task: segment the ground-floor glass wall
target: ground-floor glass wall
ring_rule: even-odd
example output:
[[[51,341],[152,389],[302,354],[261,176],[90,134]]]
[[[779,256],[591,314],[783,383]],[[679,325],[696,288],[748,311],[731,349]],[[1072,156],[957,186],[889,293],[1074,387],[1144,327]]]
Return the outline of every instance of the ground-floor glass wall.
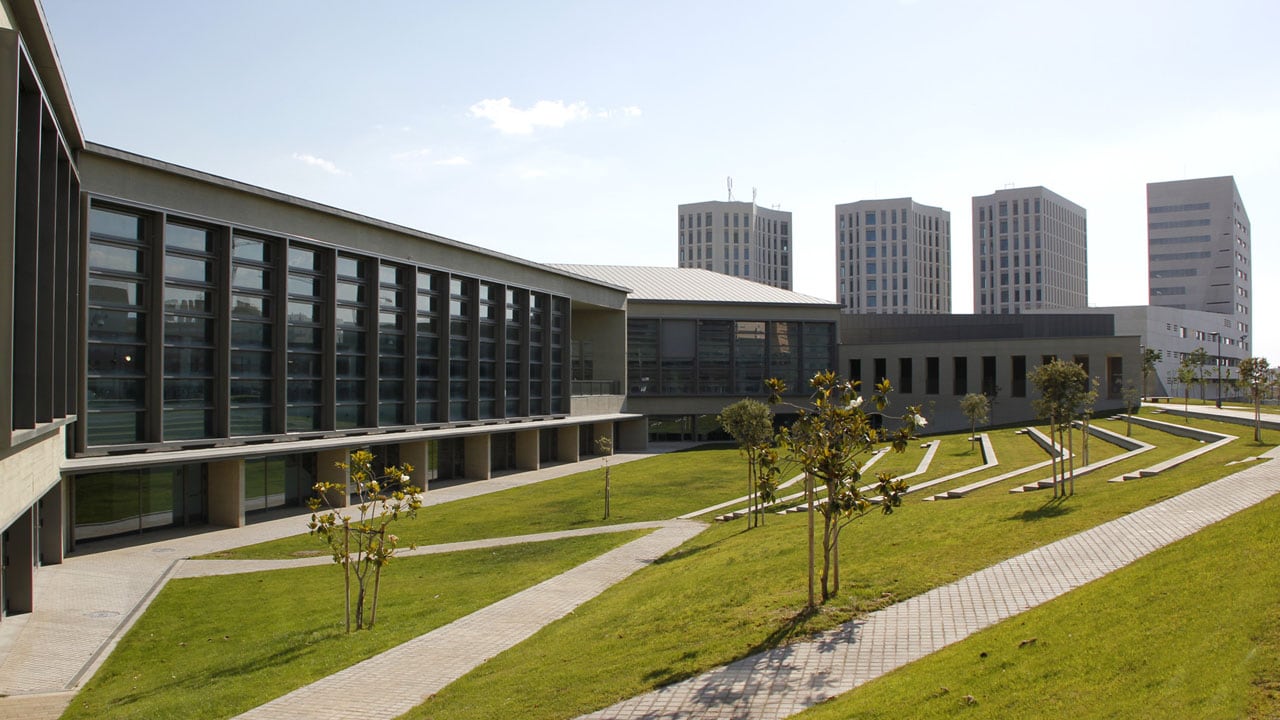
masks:
[[[73,478],[73,536],[76,542],[176,525],[201,524],[207,522],[207,481],[204,465],[194,464],[178,466],[121,470],[83,475]]]
[[[314,453],[297,454],[246,459],[244,465],[244,481],[243,506],[245,513],[285,506],[299,506],[313,494],[313,488],[316,482],[316,461]]]

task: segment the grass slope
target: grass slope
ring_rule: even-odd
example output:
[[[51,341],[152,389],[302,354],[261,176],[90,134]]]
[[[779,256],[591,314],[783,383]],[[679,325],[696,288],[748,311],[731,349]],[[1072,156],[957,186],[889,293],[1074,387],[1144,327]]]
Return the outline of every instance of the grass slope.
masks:
[[[1013,495],[1004,490],[981,492],[963,500],[931,503],[911,502],[890,518],[869,517],[846,529],[842,553],[846,583],[841,595],[814,617],[798,613],[804,602],[804,515],[771,516],[765,528],[747,531],[743,522],[714,526],[661,563],[651,566],[445,689],[406,718],[566,718],[608,706],[617,701],[843,621],[863,612],[926,591],[1009,557],[1141,508],[1230,473],[1224,462],[1265,450],[1242,440],[1158,478],[1123,484],[1106,483],[1109,473],[1078,479],[1076,497],[1054,502],[1047,493]]]
[[[798,716],[806,720],[897,718],[1189,718],[1272,718],[1280,711],[1280,556],[1274,550],[1280,542],[1280,498],[1273,498],[1047,604],[1013,618]]]
[[[166,586],[63,715],[68,719],[226,718],[249,709],[447,623],[588,560],[644,534],[631,532],[400,559],[385,570],[375,629],[345,636],[342,625],[342,572],[336,565],[247,574],[174,580]]]
[[[423,508],[416,519],[398,521],[394,528],[402,543],[422,545],[525,534],[640,521],[669,519],[746,493],[746,464],[737,448],[715,447],[665,454],[611,467],[611,518],[603,521],[603,470],[593,470],[506,491]],[[320,539],[303,534],[206,556],[211,558],[264,559],[316,554],[317,549],[326,551]],[[300,518],[300,530],[305,530],[305,522]]]

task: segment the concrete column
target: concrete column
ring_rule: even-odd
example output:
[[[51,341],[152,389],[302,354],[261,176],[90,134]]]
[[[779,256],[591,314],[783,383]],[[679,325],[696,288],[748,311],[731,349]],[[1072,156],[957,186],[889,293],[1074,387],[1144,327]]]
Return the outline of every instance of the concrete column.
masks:
[[[524,430],[515,433],[516,458],[517,468],[521,470],[538,470],[540,466],[540,430]]]
[[[7,537],[3,543],[3,553],[7,556],[9,563],[0,575],[0,591],[7,600],[9,614],[32,612],[33,608],[34,562],[33,543],[34,507],[20,514],[5,531]]]
[[[212,462],[208,464],[208,513],[210,525],[238,528],[245,525],[243,504],[245,480],[244,473],[244,461],[239,459]]]
[[[346,464],[350,462],[349,450],[343,448],[317,451],[317,482],[333,483],[345,488],[345,492],[339,491],[326,493],[325,500],[329,506],[337,508],[350,506],[350,471],[338,466],[339,463]]]
[[[432,465],[431,450],[431,441],[423,440],[403,443],[399,444],[400,463],[408,463],[413,469],[409,474],[413,485],[427,492],[429,479],[434,475],[436,468]]]
[[[566,426],[555,429],[556,437],[556,449],[557,459],[562,462],[576,462],[580,460],[579,435],[578,426]]]
[[[619,427],[619,436],[615,442],[615,451],[642,451],[648,448],[648,424],[646,418],[635,419],[622,421]]]
[[[593,454],[601,454],[597,443],[603,437],[608,439],[616,451],[616,439],[614,436],[614,426],[610,420],[605,422],[597,422],[592,425],[590,446]]]
[[[464,438],[464,478],[471,480],[486,480],[491,478],[491,437],[486,434],[468,436]]]
[[[64,534],[63,517],[65,481],[61,481],[46,494],[37,505],[37,540],[39,551],[38,556],[40,565],[53,565],[62,563],[65,550],[63,540]]]

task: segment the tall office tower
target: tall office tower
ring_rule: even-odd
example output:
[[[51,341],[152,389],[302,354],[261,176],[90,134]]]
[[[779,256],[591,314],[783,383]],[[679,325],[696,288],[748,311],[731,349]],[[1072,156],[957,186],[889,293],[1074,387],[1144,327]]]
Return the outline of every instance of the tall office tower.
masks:
[[[859,201],[836,206],[837,272],[838,300],[845,312],[874,313],[918,313],[935,314],[951,312],[950,212],[940,208],[916,203],[910,198]]]
[[[788,290],[792,288],[791,236],[792,216],[790,212],[759,207],[753,202],[731,201],[710,201],[678,205],[679,267],[702,268]]]
[[[1149,281],[1149,301],[1151,305],[1207,311],[1225,315],[1222,341],[1230,346],[1241,342],[1241,349],[1247,352],[1251,320],[1251,241],[1249,220],[1233,177],[1220,177],[1151,183],[1147,185]]]
[[[973,234],[974,310],[977,314],[1016,314],[1025,310],[1087,307],[1087,226],[1084,208],[1043,187],[1034,187],[999,190],[990,195],[972,197]]]

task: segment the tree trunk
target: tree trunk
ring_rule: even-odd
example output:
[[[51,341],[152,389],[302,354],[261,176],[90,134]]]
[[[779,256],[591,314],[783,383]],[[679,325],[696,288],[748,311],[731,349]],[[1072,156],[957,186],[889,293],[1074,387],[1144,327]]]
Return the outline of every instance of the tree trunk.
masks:
[[[373,629],[376,622],[376,615],[378,600],[380,581],[381,563],[375,567],[375,572],[374,585],[372,594],[370,610],[369,629]]]
[[[343,557],[344,577],[344,607],[345,615],[346,633],[350,635],[351,627],[351,617],[350,560],[349,545],[350,533],[349,520],[344,519],[343,523],[344,529]]]
[[[840,588],[840,552],[839,543],[840,529],[838,525],[834,525],[832,535],[832,596],[837,595]]]
[[[805,485],[808,514],[808,607],[812,609],[815,605],[815,528],[814,515],[814,492],[812,476],[805,472]]]
[[[1073,442],[1073,429],[1070,423],[1066,428],[1068,445],[1068,452],[1070,456],[1069,461],[1070,472],[1069,476],[1070,484],[1070,494],[1074,496],[1074,465]]]
[[[826,511],[824,512],[823,545],[824,554],[823,565],[821,575],[822,599],[824,604],[829,600],[831,596],[829,583],[830,579],[831,563],[831,535],[830,518]]]

